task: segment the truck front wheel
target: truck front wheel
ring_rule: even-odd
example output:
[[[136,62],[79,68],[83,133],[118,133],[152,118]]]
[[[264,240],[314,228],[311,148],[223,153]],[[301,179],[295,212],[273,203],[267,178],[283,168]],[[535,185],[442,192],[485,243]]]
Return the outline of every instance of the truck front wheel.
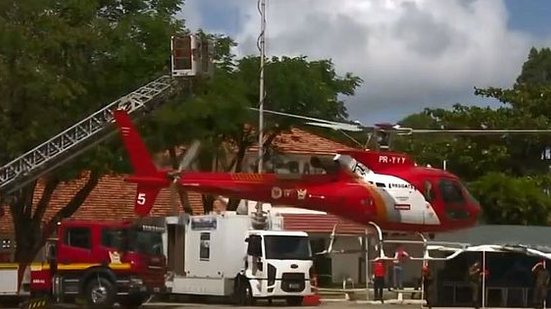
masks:
[[[85,293],[86,300],[87,304],[94,308],[112,308],[113,306],[116,294],[115,288],[112,282],[102,277],[97,277],[89,280],[86,286]]]

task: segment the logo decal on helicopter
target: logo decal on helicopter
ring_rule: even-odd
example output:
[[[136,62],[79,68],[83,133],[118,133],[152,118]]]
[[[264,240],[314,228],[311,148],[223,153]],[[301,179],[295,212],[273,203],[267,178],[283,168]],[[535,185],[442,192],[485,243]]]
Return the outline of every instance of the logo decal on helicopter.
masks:
[[[304,200],[306,196],[307,190],[308,189],[297,189],[297,198],[300,200]]]
[[[271,191],[271,195],[272,199],[278,199],[282,197],[283,193],[282,189],[278,187],[273,187]]]

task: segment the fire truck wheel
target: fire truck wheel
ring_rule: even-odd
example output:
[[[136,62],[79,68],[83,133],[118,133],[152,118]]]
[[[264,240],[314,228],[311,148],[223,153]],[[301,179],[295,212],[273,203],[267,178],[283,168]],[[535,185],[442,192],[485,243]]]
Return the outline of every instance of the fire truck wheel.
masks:
[[[297,296],[293,297],[288,297],[286,300],[287,305],[290,306],[298,306],[302,305],[303,299],[304,298],[300,296]]]
[[[112,308],[115,298],[115,288],[112,282],[105,278],[101,277],[92,277],[88,282],[86,286],[85,293],[86,300],[89,305],[93,308]]]

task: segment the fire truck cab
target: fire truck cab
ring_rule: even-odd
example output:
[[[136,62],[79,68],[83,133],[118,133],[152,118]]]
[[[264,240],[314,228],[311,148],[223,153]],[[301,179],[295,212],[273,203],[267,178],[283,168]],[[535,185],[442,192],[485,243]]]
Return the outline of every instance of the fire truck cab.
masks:
[[[58,302],[74,301],[80,298],[89,307],[111,308],[115,302],[125,307],[138,307],[154,293],[162,293],[165,289],[166,258],[163,253],[163,245],[162,234],[164,230],[163,225],[138,222],[66,220],[58,224],[55,238],[46,245],[47,258],[45,262],[32,264],[30,290],[33,296],[47,295],[52,297]]]

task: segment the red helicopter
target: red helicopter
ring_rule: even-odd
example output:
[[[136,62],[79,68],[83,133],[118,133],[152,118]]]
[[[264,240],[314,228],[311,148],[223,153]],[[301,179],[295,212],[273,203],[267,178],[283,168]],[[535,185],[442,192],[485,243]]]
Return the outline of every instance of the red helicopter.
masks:
[[[135,174],[125,180],[138,184],[135,202],[135,213],[141,216],[148,215],[160,190],[173,184],[177,184],[190,191],[269,203],[273,205],[284,205],[326,212],[364,225],[375,224],[385,231],[431,233],[466,228],[476,224],[480,211],[480,206],[456,176],[444,170],[416,165],[408,155],[389,151],[352,150],[338,151],[332,162],[328,163],[313,157],[311,165],[325,169],[325,174],[303,175],[275,174],[202,172],[189,172],[183,171],[190,163],[198,148],[199,143],[193,143],[184,157],[177,171],[167,170],[157,170],[147,149],[127,113],[118,109],[113,114],[121,133],[124,144],[129,154]],[[326,122],[321,125],[328,127],[336,123]]]

